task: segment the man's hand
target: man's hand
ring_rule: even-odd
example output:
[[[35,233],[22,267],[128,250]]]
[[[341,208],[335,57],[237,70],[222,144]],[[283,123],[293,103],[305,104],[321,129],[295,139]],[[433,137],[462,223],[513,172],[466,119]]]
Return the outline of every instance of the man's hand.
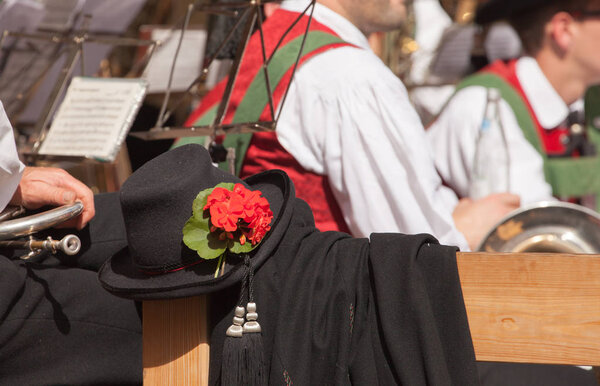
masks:
[[[60,206],[73,203],[76,201],[81,201],[84,207],[83,211],[79,216],[60,225],[60,227],[75,227],[79,229],[83,228],[91,219],[95,215],[93,192],[84,184],[73,177],[63,169],[56,168],[36,167],[26,167],[19,185],[10,202],[13,205],[21,205],[28,209],[36,209],[46,205]]]
[[[453,213],[453,217],[456,227],[465,237],[471,249],[475,250],[486,234],[506,215],[520,206],[520,200],[519,196],[508,193],[499,193],[490,195],[478,200],[472,200],[468,198],[461,199],[455,208]]]

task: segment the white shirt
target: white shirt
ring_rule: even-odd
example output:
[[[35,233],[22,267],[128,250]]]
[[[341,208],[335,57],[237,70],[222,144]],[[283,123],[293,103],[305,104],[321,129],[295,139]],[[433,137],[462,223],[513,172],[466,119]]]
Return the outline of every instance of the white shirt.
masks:
[[[426,131],[434,152],[436,167],[443,180],[461,197],[468,197],[477,135],[483,118],[486,101],[486,88],[479,86],[471,86],[458,91],[437,119]],[[509,157],[510,191],[520,196],[522,205],[545,200],[552,200],[552,191],[544,176],[542,157],[525,138],[512,110],[506,101],[500,100],[500,117],[507,140]],[[516,75],[541,125],[546,129],[552,129],[561,123],[569,113],[568,107],[553,88],[533,58],[524,56],[518,60],[516,66]]]
[[[452,20],[444,10],[438,0],[415,0],[413,4],[415,21],[415,33],[414,37],[418,47],[416,51],[412,53],[410,60],[410,68],[407,75],[410,82],[413,86],[409,93],[411,102],[425,124],[429,123],[439,112],[454,91],[454,85],[422,86],[427,83],[442,83],[443,79],[429,72],[431,65],[436,55],[445,30],[452,25]]]
[[[430,67],[435,57],[445,30],[452,25],[452,20],[444,10],[438,0],[415,0],[413,3],[415,22],[415,33],[414,38],[418,45],[417,50],[411,54],[411,64],[408,76],[411,82],[415,84],[421,84],[430,81],[440,81],[434,75],[430,74]]]
[[[0,101],[0,212],[4,209],[12,197],[18,185],[25,166],[20,162],[17,153],[12,127]]]
[[[312,57],[298,70],[292,83],[277,126],[277,133],[280,143],[307,170],[327,176],[334,194],[352,234],[362,238],[375,232],[431,233],[443,243],[457,246],[468,251],[468,244],[460,232],[455,228],[451,214],[457,200],[454,194],[442,185],[434,167],[432,154],[427,144],[424,130],[416,113],[409,102],[406,90],[402,83],[371,50],[365,36],[349,21],[322,5],[316,4],[313,18],[332,29],[346,41],[357,46],[336,48]],[[282,2],[283,9],[301,12],[307,4],[306,0]]]

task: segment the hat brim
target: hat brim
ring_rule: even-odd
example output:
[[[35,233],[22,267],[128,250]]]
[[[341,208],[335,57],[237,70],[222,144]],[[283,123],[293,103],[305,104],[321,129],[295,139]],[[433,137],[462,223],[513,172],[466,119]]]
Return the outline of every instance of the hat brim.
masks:
[[[128,248],[124,248],[105,262],[99,271],[99,279],[102,286],[108,291],[117,296],[137,300],[154,300],[193,296],[218,291],[235,284],[241,281],[244,274],[242,258],[226,258],[224,273],[214,278],[218,260],[200,260],[195,264],[176,271],[159,274],[150,274],[141,270],[136,266]],[[291,197],[293,197],[293,186],[289,178],[282,170],[271,170],[247,178],[243,181],[254,190],[260,190],[269,201],[272,210],[275,215],[271,228],[259,246],[251,253],[253,267],[257,268],[269,257],[279,242],[291,218],[291,212],[287,207]],[[186,248],[182,248],[187,253],[196,253]]]

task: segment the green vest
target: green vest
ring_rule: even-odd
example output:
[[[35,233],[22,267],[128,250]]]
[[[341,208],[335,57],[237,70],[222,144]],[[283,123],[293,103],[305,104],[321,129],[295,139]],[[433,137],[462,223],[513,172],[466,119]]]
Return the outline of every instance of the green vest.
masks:
[[[543,148],[542,143],[538,135],[536,125],[527,108],[525,102],[509,83],[496,74],[483,72],[475,74],[463,80],[457,87],[456,91],[469,86],[482,86],[488,88],[497,88],[500,92],[502,97],[512,109],[525,137],[543,158],[545,178],[552,188],[554,195],[558,197],[579,197],[590,195],[596,195],[596,210],[600,212],[600,159],[599,155],[591,156],[583,156],[576,158],[549,158]],[[589,89],[585,97],[586,131],[589,140],[595,145],[596,149],[600,149],[600,87],[596,86]],[[595,118],[599,127],[594,127],[593,123]]]

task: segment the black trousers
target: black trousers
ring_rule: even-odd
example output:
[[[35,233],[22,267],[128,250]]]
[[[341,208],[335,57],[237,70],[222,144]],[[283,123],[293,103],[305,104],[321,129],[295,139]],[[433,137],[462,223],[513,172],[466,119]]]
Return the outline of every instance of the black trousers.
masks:
[[[79,385],[140,384],[142,380],[142,345],[140,312],[133,301],[117,298],[105,291],[98,282],[96,271],[106,259],[126,245],[124,226],[117,194],[96,195],[96,216],[86,228],[78,233],[83,243],[82,252],[74,258],[56,255],[26,263],[18,259],[19,251],[0,251],[0,385],[38,385],[75,384]],[[51,231],[54,238],[59,238],[68,231]]]

